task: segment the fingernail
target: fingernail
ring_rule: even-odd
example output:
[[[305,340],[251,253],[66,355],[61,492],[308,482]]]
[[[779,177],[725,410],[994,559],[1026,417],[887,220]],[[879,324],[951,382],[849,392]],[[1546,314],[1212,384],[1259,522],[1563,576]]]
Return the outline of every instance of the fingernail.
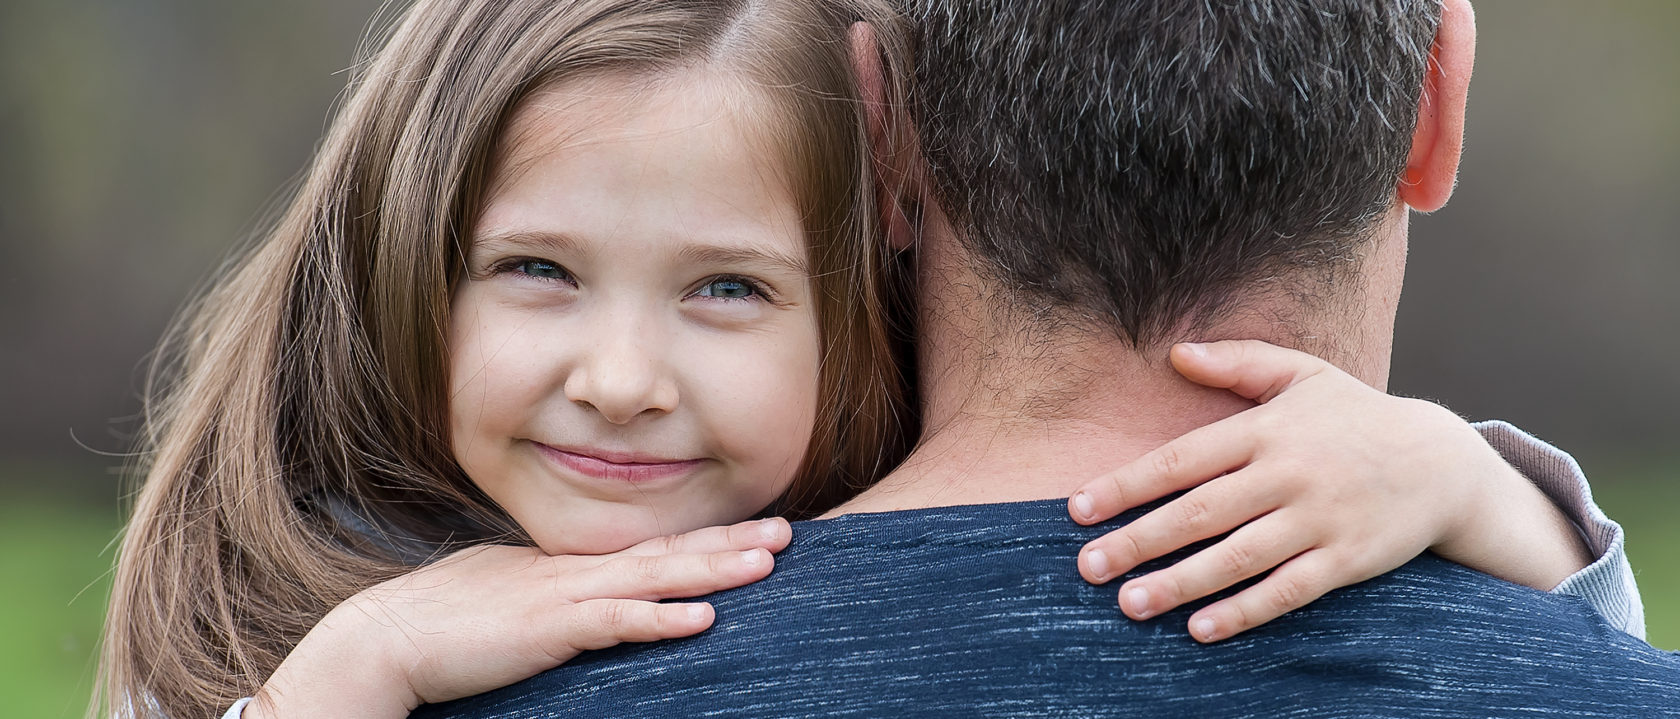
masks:
[[[1104,552],[1100,550],[1093,550],[1086,553],[1085,562],[1090,575],[1100,581],[1106,581],[1109,577],[1109,560]]]
[[[1146,588],[1140,587],[1134,587],[1125,591],[1125,601],[1132,614],[1139,619],[1146,618],[1152,615],[1149,605],[1149,594]]]
[[[1206,642],[1210,642],[1218,639],[1217,635],[1216,624],[1214,620],[1209,618],[1201,618],[1193,621],[1192,631],[1199,640]]]
[[[741,552],[743,564],[749,567],[754,567],[759,566],[764,563],[768,553],[761,549],[752,549]]]
[[[704,620],[705,616],[705,607],[699,604],[689,605],[686,609],[686,613],[689,620],[695,622],[700,622]]]
[[[1087,493],[1081,491],[1074,494],[1072,498],[1072,503],[1075,511],[1081,519],[1088,520],[1094,518],[1094,505],[1092,500]]]
[[[1205,358],[1208,353],[1206,346],[1200,343],[1181,343],[1181,346],[1185,348],[1185,351],[1197,358]]]
[[[763,520],[759,523],[759,532],[762,538],[767,539],[774,539],[778,536],[780,529],[780,522],[773,519]]]

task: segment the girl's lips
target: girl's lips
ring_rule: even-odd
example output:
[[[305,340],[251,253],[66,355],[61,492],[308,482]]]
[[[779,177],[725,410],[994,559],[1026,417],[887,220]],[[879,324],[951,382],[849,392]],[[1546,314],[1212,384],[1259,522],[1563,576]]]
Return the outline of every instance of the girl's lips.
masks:
[[[698,467],[704,461],[699,459],[676,460],[594,451],[566,450],[539,443],[535,443],[544,453],[569,469],[593,478],[634,483],[648,482],[683,475]]]

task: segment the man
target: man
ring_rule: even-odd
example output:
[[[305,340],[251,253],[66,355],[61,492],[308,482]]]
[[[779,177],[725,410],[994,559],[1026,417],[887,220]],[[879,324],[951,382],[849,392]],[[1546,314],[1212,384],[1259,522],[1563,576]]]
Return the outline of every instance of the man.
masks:
[[[1002,0],[910,0],[909,19],[917,27],[914,117],[898,118],[875,103],[883,185],[921,210],[919,229],[891,222],[898,244],[917,243],[918,361],[926,432],[911,459],[877,486],[836,511],[838,518],[799,525],[772,578],[713,597],[719,622],[698,638],[600,651],[524,683],[446,708],[457,716],[612,715],[1446,716],[1680,716],[1680,659],[1628,637],[1576,599],[1535,592],[1426,556],[1386,576],[1336,593],[1235,640],[1202,645],[1185,636],[1186,608],[1134,623],[1114,610],[1114,593],[1073,576],[1071,558],[1104,531],[1071,524],[1065,498],[1089,479],[1253,403],[1184,381],[1162,360],[1174,342],[1261,339],[1314,353],[1378,389],[1385,385],[1410,210],[1431,211],[1445,203],[1455,180],[1475,31],[1468,2],[1218,2],[1060,3],[1053,9]],[[881,73],[866,30],[857,61],[866,96],[881,97]],[[883,129],[914,122],[916,153],[891,152]],[[1489,437],[1518,461],[1544,452],[1497,430]]]

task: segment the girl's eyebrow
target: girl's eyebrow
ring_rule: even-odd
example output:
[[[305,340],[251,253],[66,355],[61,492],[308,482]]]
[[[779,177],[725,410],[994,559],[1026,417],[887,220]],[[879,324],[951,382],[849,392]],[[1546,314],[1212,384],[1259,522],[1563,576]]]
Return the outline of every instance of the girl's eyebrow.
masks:
[[[677,255],[678,261],[700,265],[746,265],[785,271],[802,276],[810,274],[805,258],[791,256],[777,251],[754,247],[728,247],[713,245],[691,244],[682,248]]]
[[[557,233],[540,231],[508,231],[474,238],[472,244],[474,248],[485,248],[490,251],[505,250],[516,248],[527,248],[551,251],[557,253],[571,253],[580,250],[580,244],[573,238],[567,235]]]

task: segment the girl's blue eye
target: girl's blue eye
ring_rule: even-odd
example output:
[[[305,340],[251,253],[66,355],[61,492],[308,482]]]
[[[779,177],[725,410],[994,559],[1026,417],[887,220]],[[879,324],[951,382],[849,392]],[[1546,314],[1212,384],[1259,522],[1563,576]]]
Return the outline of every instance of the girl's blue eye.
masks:
[[[543,260],[531,259],[517,261],[513,268],[519,273],[539,278],[566,281],[571,279],[569,273],[562,267],[555,263]]]
[[[701,287],[695,294],[701,296],[728,299],[746,299],[757,294],[761,294],[754,285],[744,280],[732,278],[720,278],[711,281]]]

